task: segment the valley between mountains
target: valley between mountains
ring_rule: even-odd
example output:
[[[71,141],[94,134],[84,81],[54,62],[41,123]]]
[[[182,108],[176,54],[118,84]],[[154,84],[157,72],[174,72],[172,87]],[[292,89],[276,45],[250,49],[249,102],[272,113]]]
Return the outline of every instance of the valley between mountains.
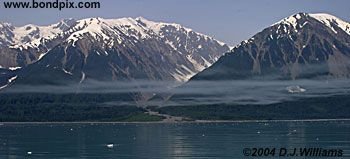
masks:
[[[102,18],[66,19],[48,26],[27,25],[18,27],[8,23],[0,23],[0,122],[52,122],[75,121],[121,121],[125,122],[144,121],[160,121],[233,120],[292,120],[315,119],[350,119],[350,23],[328,14],[322,13],[313,14],[305,13],[298,13],[283,19],[260,31],[250,38],[231,48],[226,44],[214,38],[176,23],[153,22],[142,17],[134,18],[106,19]]]

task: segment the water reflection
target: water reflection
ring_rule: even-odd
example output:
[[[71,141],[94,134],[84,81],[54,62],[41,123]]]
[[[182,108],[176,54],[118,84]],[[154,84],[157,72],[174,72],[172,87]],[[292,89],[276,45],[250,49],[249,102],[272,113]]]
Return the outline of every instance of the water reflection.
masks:
[[[258,122],[236,123],[177,123],[161,124],[157,123],[151,124],[8,124],[0,125],[0,158],[16,159],[19,158],[66,158],[70,159],[77,158],[87,159],[98,158],[212,158],[243,158],[242,150],[246,147],[285,147],[289,148],[304,147],[339,148],[344,150],[344,154],[349,157],[350,151],[350,121],[331,121],[323,122]],[[113,144],[113,147],[108,148],[106,144]],[[32,151],[32,155],[27,153]]]

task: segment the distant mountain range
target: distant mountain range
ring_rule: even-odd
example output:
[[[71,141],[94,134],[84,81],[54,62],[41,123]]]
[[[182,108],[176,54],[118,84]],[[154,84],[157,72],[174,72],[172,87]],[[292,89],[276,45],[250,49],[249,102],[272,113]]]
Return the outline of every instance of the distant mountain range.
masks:
[[[1,49],[0,88],[12,87],[20,85],[84,85],[88,81],[100,81],[104,82],[117,81],[132,81],[139,80],[185,82],[190,79],[182,88],[196,81],[204,81],[258,79],[277,80],[313,79],[346,78],[350,77],[350,24],[334,16],[327,14],[316,14],[298,13],[282,20],[261,31],[249,39],[242,42],[231,50],[227,45],[206,35],[195,32],[178,24],[155,22],[147,20],[141,17],[137,18],[104,19],[100,18],[91,18],[79,20],[67,19],[49,26],[26,25],[22,27],[15,27],[7,23],[1,23],[0,46],[5,49]]]
[[[350,24],[334,16],[327,14],[317,14],[297,13],[270,26],[231,49],[225,44],[213,38],[177,24],[148,21],[142,17],[113,19],[91,18],[79,20],[67,19],[55,24],[47,26],[26,25],[22,27],[15,27],[8,23],[0,23],[0,103],[3,107],[0,111],[2,121],[57,121],[57,112],[61,113],[59,120],[65,121],[88,120],[107,120],[106,113],[109,120],[115,120],[115,116],[107,113],[112,111],[116,114],[125,108],[123,115],[127,119],[134,116],[129,113],[136,111],[136,116],[145,116],[143,112],[152,110],[167,114],[189,117],[193,119],[237,120],[244,119],[308,119],[331,118],[349,118],[348,99],[348,87],[342,86],[347,84],[350,76]],[[151,81],[155,84],[164,84],[155,90],[147,85],[136,86],[142,90],[148,90],[144,93],[138,89],[109,92],[99,92],[99,86],[88,87],[96,92],[80,92],[82,88],[97,83],[107,89],[118,88],[135,81]],[[47,92],[40,92],[40,86],[56,86],[55,88],[67,88],[75,90],[66,94],[59,94],[50,87],[43,87]],[[303,82],[315,88],[310,90],[298,85],[288,85],[294,81]],[[323,85],[323,79],[327,82],[332,79],[346,79],[335,84]],[[179,87],[171,89],[163,82],[182,83]],[[22,93],[24,86],[31,86],[35,93]],[[129,106],[159,106],[165,107],[140,107],[132,111]],[[6,94],[17,88],[19,94]],[[122,108],[110,106],[128,106]],[[242,103],[235,103],[238,99]],[[122,83],[112,83],[117,81]]]
[[[45,26],[27,25],[20,27],[15,27],[8,23],[0,23],[0,68],[3,72],[0,87],[4,88],[8,85],[18,84],[35,85],[71,83],[81,83],[87,80],[109,81],[122,80],[157,80],[176,81],[181,82],[186,81],[195,74],[210,66],[225,52],[230,49],[227,45],[211,37],[194,31],[178,24],[155,22],[140,17],[135,19],[131,18],[110,19],[92,18],[78,20],[70,19],[66,19],[56,24]]]

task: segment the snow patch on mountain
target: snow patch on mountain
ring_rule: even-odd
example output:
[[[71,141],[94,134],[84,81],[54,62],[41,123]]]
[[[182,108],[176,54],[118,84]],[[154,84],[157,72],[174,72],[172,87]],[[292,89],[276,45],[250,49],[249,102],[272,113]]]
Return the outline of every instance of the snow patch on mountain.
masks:
[[[81,84],[86,78],[86,74],[84,72],[80,72],[82,73],[81,79],[79,83]]]
[[[10,67],[7,69],[14,71],[22,68],[20,67]]]
[[[7,85],[0,86],[0,90],[5,88],[9,85],[5,84]]]
[[[74,74],[70,72],[65,69],[61,69],[65,72],[64,73],[71,75],[72,75]]]
[[[15,77],[10,77],[12,78],[8,79],[7,84],[6,84],[2,86],[0,86],[0,90],[6,88],[8,86],[17,79],[18,76],[13,76]]]
[[[312,17],[318,20],[324,24],[329,27],[336,33],[337,33],[333,25],[335,25],[342,29],[343,30],[348,34],[350,35],[350,23],[344,21],[332,15],[324,13],[318,13],[314,14],[308,14]]]
[[[15,77],[11,77],[8,81],[8,83],[11,83],[17,79],[17,76],[13,76]]]

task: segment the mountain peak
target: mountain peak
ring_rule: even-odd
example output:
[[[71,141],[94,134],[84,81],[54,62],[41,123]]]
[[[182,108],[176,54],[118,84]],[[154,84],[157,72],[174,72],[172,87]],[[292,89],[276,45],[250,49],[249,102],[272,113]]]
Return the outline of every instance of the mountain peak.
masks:
[[[273,27],[273,25],[286,24],[293,26],[295,28],[298,24],[298,20],[302,18],[304,18],[309,15],[306,13],[296,13],[298,14],[294,14],[281,20],[278,22],[272,25]]]
[[[149,21],[149,20],[141,16],[140,16],[136,18],[135,19],[135,20],[140,21]]]
[[[62,30],[66,30],[73,26],[77,23],[77,20],[73,18],[66,18],[68,19],[63,19],[58,23],[54,26],[56,26],[56,28],[60,28]]]
[[[285,18],[274,24],[271,26],[277,25],[284,24],[292,26],[293,28],[297,28],[297,26],[301,27],[304,26],[305,22],[305,19],[307,22],[308,18],[312,18],[322,23],[330,28],[336,33],[337,33],[336,28],[333,27],[338,27],[350,35],[350,24],[347,22],[338,18],[337,17],[327,13],[301,13],[303,12],[295,14]],[[302,23],[298,22],[301,21],[302,21]]]
[[[96,39],[101,39],[108,43],[115,40],[118,41],[119,44],[122,43],[122,36],[132,36],[136,38],[136,39],[149,37],[147,32],[149,29],[144,26],[140,25],[135,19],[128,17],[129,18],[107,19],[99,18],[99,17],[97,18],[90,18],[79,20],[76,25],[69,30],[71,34],[67,40],[74,44],[78,40],[84,37],[84,35],[88,34]]]

